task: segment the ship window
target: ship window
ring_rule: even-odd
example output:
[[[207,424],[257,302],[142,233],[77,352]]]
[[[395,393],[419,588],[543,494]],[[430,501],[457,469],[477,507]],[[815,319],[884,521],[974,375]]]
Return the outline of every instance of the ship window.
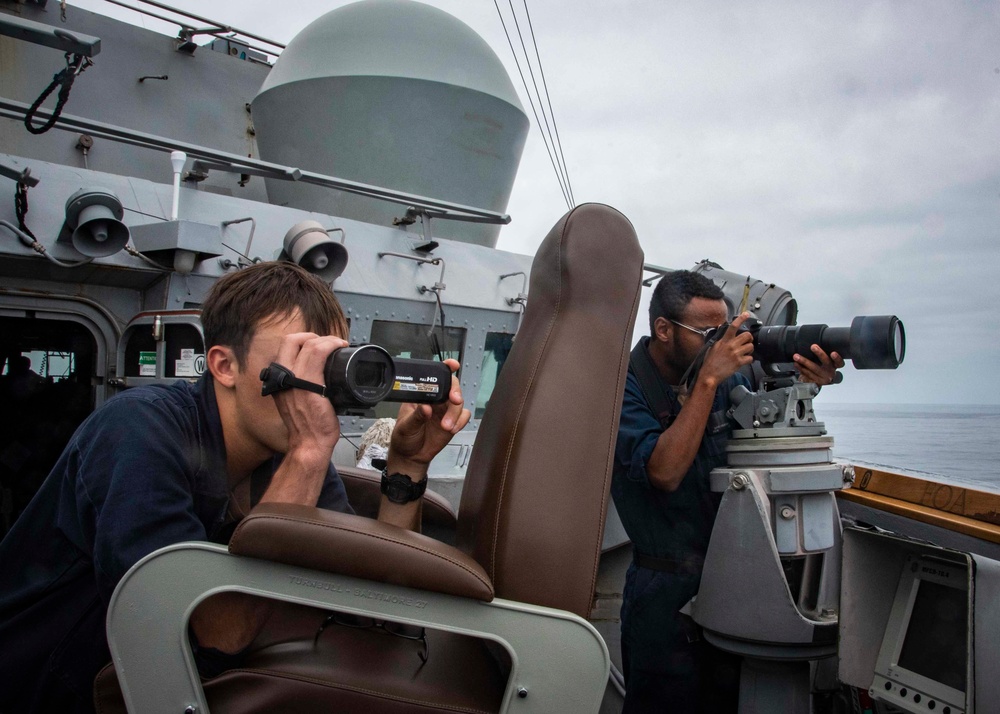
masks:
[[[497,379],[513,345],[514,335],[510,334],[492,332],[487,334],[481,368],[480,385],[476,399],[475,418],[480,419],[484,414],[490,398],[496,385]]]
[[[407,358],[439,361],[439,355],[428,334],[429,325],[386,321],[373,321],[369,343],[383,347],[393,358]],[[464,328],[446,327],[436,327],[434,333],[437,339],[443,359],[455,359],[461,364],[465,339]],[[382,402],[363,416],[376,418],[395,417],[398,411],[398,404],[390,402]]]
[[[121,367],[123,375],[127,378],[184,379],[196,379],[206,371],[205,349],[202,335],[191,316],[165,317],[162,327],[163,345],[162,357],[159,351],[160,346],[153,334],[152,320],[130,325],[126,330],[122,340],[124,355]],[[164,364],[158,364],[161,358]],[[180,319],[188,320],[181,323]]]
[[[43,350],[30,350],[21,354],[22,359],[27,357],[30,362],[30,370],[51,383],[55,383],[68,378],[75,372],[75,354],[71,352]],[[10,362],[4,368],[3,374],[9,374]]]
[[[410,323],[382,321],[373,321],[369,343],[378,345],[387,350],[391,356],[416,359],[439,360],[438,354],[428,334],[429,326]],[[443,329],[436,327],[433,332],[439,343],[443,359],[455,359],[461,363],[466,330],[461,328],[447,327]]]

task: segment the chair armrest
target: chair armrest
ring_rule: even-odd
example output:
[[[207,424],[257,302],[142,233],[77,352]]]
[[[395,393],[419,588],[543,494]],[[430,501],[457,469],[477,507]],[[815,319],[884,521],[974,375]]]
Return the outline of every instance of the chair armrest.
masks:
[[[494,596],[493,584],[482,567],[468,555],[451,546],[423,535],[367,518],[308,506],[280,503],[259,504],[239,525],[230,540],[229,549],[232,554],[263,559],[291,565],[490,602]]]

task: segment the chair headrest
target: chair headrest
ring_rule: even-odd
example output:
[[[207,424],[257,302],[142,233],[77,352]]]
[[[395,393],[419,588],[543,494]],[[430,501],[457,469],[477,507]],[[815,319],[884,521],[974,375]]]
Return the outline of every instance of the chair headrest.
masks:
[[[598,204],[587,204],[571,210],[555,226],[542,243],[533,262],[526,310],[512,349],[502,369],[479,430],[465,482],[459,515],[458,545],[486,568],[500,597],[565,609],[586,617],[590,610],[609,492],[611,468],[634,322],[639,303],[643,255],[630,222],[616,210]]]

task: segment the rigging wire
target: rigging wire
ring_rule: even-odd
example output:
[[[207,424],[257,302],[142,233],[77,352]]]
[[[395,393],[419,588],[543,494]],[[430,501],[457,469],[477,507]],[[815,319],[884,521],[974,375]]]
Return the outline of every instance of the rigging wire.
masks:
[[[561,142],[555,117],[551,102],[551,97],[548,91],[543,67],[527,5],[527,0],[523,0],[524,7],[528,25],[529,32],[537,59],[540,76],[542,81],[542,85],[552,121],[552,126],[555,133],[556,144],[558,148],[558,155],[562,161],[562,165],[565,178],[572,205],[575,206],[576,204]]]
[[[552,147],[555,161],[558,165],[556,170],[565,189],[565,193],[570,209],[573,203],[572,196],[566,177],[564,162],[560,161],[560,157],[555,145],[548,119],[543,102],[542,94],[539,90],[531,62],[513,3],[513,0],[508,0],[508,4],[526,63],[534,94],[537,98],[545,128],[545,133],[548,137],[547,145]],[[539,131],[543,128],[539,124]]]
[[[510,48],[530,105],[540,131],[542,122],[539,118],[538,113],[535,107],[534,99],[529,89],[518,57],[516,52],[497,0],[493,0],[496,8]],[[553,150],[546,139],[544,133],[542,133],[542,139],[544,144],[552,166],[558,180],[560,188],[568,207],[572,207],[570,201],[569,195],[564,183],[553,154]]]
[[[531,62],[513,3],[513,0],[508,0],[514,23],[526,62],[534,91],[538,101],[544,123],[549,145],[553,146],[553,152],[556,161],[559,165],[558,169],[568,197],[570,208],[575,204],[565,165],[565,161],[560,152],[557,148],[549,122],[549,115],[546,113],[542,94],[539,90]],[[536,51],[535,56],[541,74],[541,61],[537,51],[537,45],[534,41],[534,37],[529,14],[528,19],[528,28]],[[522,0],[526,14],[527,12],[527,0]],[[551,113],[551,102],[549,102],[549,113]],[[545,99],[548,99],[546,87]]]
[[[535,99],[529,87],[523,71],[509,31],[499,6],[498,0],[493,0],[521,79],[544,144],[561,190],[568,207],[572,208],[574,204],[567,186],[567,181],[561,170],[566,162],[558,162],[554,154],[556,146],[550,143],[550,139],[542,129],[542,121],[539,117],[538,112],[540,110],[544,116],[545,107],[540,94],[534,81],[530,60],[525,49],[525,61],[532,76],[532,81],[535,87],[535,92],[538,96],[539,109],[535,107]],[[525,47],[516,18],[516,13],[514,19],[516,28],[523,48]],[[513,5],[510,6],[513,14]]]

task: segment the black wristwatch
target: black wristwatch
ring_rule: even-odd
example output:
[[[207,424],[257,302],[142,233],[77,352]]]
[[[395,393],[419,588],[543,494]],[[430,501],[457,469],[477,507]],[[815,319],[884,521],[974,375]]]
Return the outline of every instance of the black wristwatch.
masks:
[[[420,499],[426,490],[427,480],[426,476],[419,482],[415,483],[406,475],[399,473],[388,474],[383,468],[381,478],[381,491],[392,503],[405,504]]]

